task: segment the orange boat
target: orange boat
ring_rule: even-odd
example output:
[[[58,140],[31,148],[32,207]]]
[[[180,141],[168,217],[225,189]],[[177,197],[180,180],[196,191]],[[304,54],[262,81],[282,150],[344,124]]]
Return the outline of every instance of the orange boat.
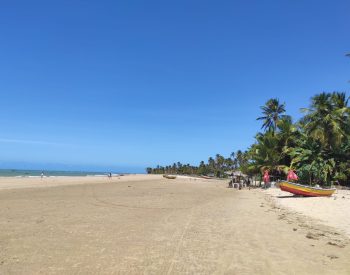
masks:
[[[281,181],[279,184],[281,190],[289,192],[296,195],[306,196],[311,197],[326,196],[330,196],[334,193],[336,189],[335,188],[323,189],[325,188],[314,187],[303,185],[287,181]]]

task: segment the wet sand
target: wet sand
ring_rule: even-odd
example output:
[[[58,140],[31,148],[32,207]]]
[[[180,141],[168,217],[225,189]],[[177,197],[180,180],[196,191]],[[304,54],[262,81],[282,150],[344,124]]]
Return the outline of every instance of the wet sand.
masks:
[[[260,190],[235,190],[226,188],[226,182],[211,180],[192,180],[184,178],[173,180],[167,180],[157,176],[129,176],[110,180],[103,178],[94,179],[86,178],[46,179],[45,186],[37,179],[19,179],[15,187],[0,190],[0,274],[7,274],[350,274],[350,244],[347,237],[332,227],[328,227],[308,218],[288,211],[277,206]],[[5,179],[0,179],[0,187],[10,185]]]

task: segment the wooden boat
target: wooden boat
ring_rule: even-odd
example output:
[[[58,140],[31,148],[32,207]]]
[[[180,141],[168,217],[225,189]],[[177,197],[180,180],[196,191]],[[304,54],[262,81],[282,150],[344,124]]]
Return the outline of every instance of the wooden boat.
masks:
[[[176,179],[176,176],[170,175],[163,175],[164,178],[171,179]]]
[[[295,183],[287,181],[281,181],[279,184],[280,189],[291,193],[297,195],[312,197],[325,196],[330,196],[334,193],[336,189],[334,188],[324,189],[326,188],[313,187]]]
[[[214,179],[214,177],[206,176],[203,175],[199,177],[202,177],[200,178],[207,179]]]

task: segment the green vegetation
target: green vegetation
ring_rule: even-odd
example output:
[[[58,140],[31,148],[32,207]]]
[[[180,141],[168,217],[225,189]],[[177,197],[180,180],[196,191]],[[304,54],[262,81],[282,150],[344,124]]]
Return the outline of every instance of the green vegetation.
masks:
[[[268,129],[263,133],[259,133],[256,137],[256,143],[249,150],[250,159],[249,168],[262,170],[269,169],[272,174],[278,177],[282,171],[286,172],[289,169],[296,169],[300,178],[301,182],[313,184],[329,185],[332,181],[336,181],[341,184],[349,184],[350,178],[350,156],[349,152],[350,140],[350,109],[348,105],[349,101],[345,93],[336,92],[330,93],[325,92],[312,97],[310,106],[301,110],[305,115],[296,123],[292,123],[292,119],[288,116],[281,117],[276,123],[277,127],[275,129]],[[268,107],[269,100],[263,108]]]
[[[263,115],[257,119],[263,121],[262,127],[263,131],[258,133],[255,137],[255,142],[245,151],[238,151],[226,158],[218,154],[214,158],[210,157],[206,163],[202,160],[198,166],[184,165],[178,162],[166,167],[147,168],[147,173],[161,174],[165,173],[203,175],[213,175],[217,177],[225,177],[225,171],[239,170],[248,175],[259,175],[267,169],[275,179],[284,178],[289,169],[295,169],[300,177],[300,181],[304,183],[326,185],[336,182],[342,185],[350,185],[350,116],[349,97],[344,93],[338,92],[328,93],[324,92],[313,96],[309,107],[301,109],[304,115],[300,120],[294,123],[291,117],[286,114],[285,103],[281,104],[278,99],[270,99],[261,107]]]
[[[230,158],[226,158],[219,154],[216,155],[215,158],[209,157],[207,164],[203,161],[200,162],[199,166],[192,166],[189,164],[182,164],[179,162],[173,164],[165,167],[159,165],[155,168],[147,168],[146,170],[148,174],[173,174],[196,175],[210,175],[218,177],[225,177],[225,171],[238,170],[247,159],[247,154],[240,151],[235,152],[237,153],[232,153]]]

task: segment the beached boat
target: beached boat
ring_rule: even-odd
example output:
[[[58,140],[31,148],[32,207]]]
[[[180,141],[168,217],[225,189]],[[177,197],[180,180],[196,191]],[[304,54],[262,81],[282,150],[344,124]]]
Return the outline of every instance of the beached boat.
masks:
[[[214,179],[214,177],[206,176],[203,175],[199,177],[202,177],[200,178],[207,179]]]
[[[313,187],[295,183],[287,181],[281,181],[279,184],[280,189],[296,195],[306,196],[311,197],[326,196],[330,196],[334,193],[336,189],[335,188],[331,188],[327,189],[318,187]]]
[[[176,179],[176,176],[170,175],[163,175],[164,178],[171,179]]]

